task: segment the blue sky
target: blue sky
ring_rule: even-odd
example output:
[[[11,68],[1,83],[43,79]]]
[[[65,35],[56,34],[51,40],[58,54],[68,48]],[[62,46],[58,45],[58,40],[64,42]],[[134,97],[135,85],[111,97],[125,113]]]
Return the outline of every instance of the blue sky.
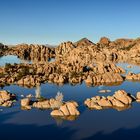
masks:
[[[84,37],[86,37],[96,43],[102,36],[106,36],[113,40],[117,38],[135,38],[140,37],[140,0],[0,0],[0,41],[7,44],[28,43],[51,44],[58,44],[61,42],[70,40],[71,41],[76,41]]]

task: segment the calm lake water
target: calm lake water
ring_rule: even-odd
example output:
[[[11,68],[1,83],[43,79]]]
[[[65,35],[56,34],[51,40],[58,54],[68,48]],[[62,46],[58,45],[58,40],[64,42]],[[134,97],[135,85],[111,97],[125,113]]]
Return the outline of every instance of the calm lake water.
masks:
[[[8,90],[13,93],[16,93],[20,100],[21,95],[34,94],[32,95],[39,94],[47,98],[54,97],[58,91],[62,92],[64,96],[64,101],[71,100],[76,100],[79,104],[79,110],[81,114],[76,120],[72,121],[63,120],[54,118],[50,116],[50,110],[43,110],[33,109],[29,111],[25,111],[21,110],[19,104],[19,100],[12,108],[4,108],[0,107],[1,111],[0,112],[0,138],[4,140],[10,139],[19,140],[31,139],[36,140],[40,139],[53,140],[104,140],[119,140],[125,140],[123,139],[132,140],[140,140],[140,103],[133,102],[132,107],[123,111],[119,111],[112,109],[107,109],[98,111],[96,110],[90,110],[83,105],[84,100],[93,96],[99,95],[103,96],[112,95],[116,90],[123,89],[130,93],[134,95],[140,90],[140,82],[132,82],[124,81],[121,85],[115,86],[106,86],[88,87],[83,83],[80,85],[73,86],[69,85],[59,86],[52,84],[41,84],[41,86],[32,89],[20,87],[16,85],[7,86],[2,89]],[[131,69],[126,67],[129,64],[121,63],[119,65],[120,65],[129,71],[132,71],[137,73],[140,72],[140,67],[134,65]],[[8,58],[4,56],[4,57],[0,58],[0,64],[1,66],[8,62],[14,62],[12,61],[13,56],[8,56]],[[111,90],[111,93],[107,93],[103,94],[97,92],[102,89],[107,89]],[[19,63],[21,62],[16,56],[13,61]]]

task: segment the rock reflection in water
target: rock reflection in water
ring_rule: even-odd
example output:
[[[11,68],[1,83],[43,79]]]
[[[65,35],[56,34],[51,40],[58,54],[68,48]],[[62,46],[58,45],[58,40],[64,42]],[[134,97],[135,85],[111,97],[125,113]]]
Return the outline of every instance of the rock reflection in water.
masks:
[[[37,86],[36,87],[35,92],[35,96],[36,98],[40,98],[41,96],[41,92],[40,85],[39,85]]]
[[[56,116],[52,116],[55,120],[57,125],[60,126],[62,125],[64,120],[70,121],[74,121],[79,117],[77,116],[66,116],[62,117]]]

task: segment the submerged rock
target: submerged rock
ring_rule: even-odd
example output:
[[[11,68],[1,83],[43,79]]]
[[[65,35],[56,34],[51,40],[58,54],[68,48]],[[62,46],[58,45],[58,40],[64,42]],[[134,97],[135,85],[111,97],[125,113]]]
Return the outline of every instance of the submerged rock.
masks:
[[[107,93],[111,92],[111,90],[100,90],[99,93]]]

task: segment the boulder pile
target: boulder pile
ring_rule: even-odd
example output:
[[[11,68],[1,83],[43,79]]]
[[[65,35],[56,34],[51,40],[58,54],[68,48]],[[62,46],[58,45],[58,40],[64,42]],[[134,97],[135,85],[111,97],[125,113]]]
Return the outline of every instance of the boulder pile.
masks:
[[[140,81],[140,73],[137,74],[129,72],[126,76],[126,78],[125,76],[126,80],[129,80]]]
[[[81,113],[77,110],[78,104],[76,102],[72,101],[73,102],[68,102],[64,103],[61,107],[60,105],[60,108],[52,111],[51,114],[53,116],[79,116],[80,114]]]
[[[13,102],[16,98],[16,95],[14,94],[12,94],[5,90],[1,90],[3,91],[0,91],[0,106],[9,107],[11,107],[13,103]]]
[[[100,110],[98,109],[109,108],[116,108],[114,107],[124,108],[126,106],[131,105],[132,101],[133,101],[133,97],[127,93],[123,90],[118,90],[118,92],[117,90],[113,96],[106,96],[108,97],[100,96],[96,96],[89,99],[89,98],[85,100],[84,104],[89,108],[96,109]]]

